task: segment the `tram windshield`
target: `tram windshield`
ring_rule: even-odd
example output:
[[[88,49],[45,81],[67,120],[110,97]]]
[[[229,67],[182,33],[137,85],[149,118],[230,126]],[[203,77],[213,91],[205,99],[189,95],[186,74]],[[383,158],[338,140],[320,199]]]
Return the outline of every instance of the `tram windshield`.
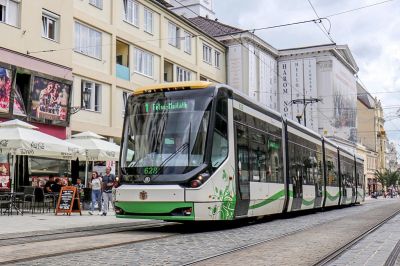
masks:
[[[202,90],[153,93],[129,98],[128,105],[122,156],[121,165],[127,174],[136,175],[159,175],[184,174],[203,164],[206,146],[206,141],[209,122],[213,90],[206,89]]]

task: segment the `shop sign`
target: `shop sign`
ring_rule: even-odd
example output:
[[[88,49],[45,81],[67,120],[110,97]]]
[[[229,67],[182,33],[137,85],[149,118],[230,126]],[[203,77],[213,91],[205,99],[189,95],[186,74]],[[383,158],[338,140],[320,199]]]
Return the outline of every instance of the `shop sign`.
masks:
[[[10,97],[12,86],[12,71],[8,69],[0,67],[0,113],[9,113]]]
[[[79,212],[82,216],[81,212],[80,207],[80,202],[79,193],[77,193],[77,188],[73,186],[63,186],[60,191],[55,214],[61,213],[65,213],[69,215],[73,212]]]
[[[66,121],[67,119],[69,97],[70,95],[70,86],[66,84],[54,81],[39,77],[35,77],[31,95],[32,95],[31,116],[39,120],[43,120],[43,119],[55,121]]]

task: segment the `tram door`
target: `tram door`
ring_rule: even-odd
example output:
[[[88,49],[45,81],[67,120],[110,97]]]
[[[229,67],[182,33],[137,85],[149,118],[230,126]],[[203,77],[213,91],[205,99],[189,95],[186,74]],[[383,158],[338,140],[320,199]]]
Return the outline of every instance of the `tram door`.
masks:
[[[293,196],[292,211],[299,210],[301,209],[303,197],[303,165],[299,164],[295,164],[291,166],[291,181],[293,185]]]
[[[247,127],[237,124],[236,125],[235,129],[236,133],[236,148],[237,152],[236,157],[236,172],[238,177],[237,187],[238,185],[237,194],[237,202],[235,212],[235,217],[247,216],[249,208],[250,198],[250,179],[249,156],[248,142],[249,138],[248,131]]]

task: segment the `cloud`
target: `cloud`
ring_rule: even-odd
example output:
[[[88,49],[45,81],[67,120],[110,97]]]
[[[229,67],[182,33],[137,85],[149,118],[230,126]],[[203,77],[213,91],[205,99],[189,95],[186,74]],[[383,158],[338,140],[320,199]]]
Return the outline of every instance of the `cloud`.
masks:
[[[336,44],[348,44],[360,69],[358,75],[368,90],[381,101],[384,108],[384,112],[389,114],[397,109],[388,109],[384,107],[400,106],[400,83],[400,30],[400,5],[398,1],[392,1],[340,15],[333,16],[329,18],[330,23],[323,22],[327,29],[331,28],[331,34]],[[307,1],[294,1],[270,0],[266,1],[254,0],[215,0],[215,7],[216,15],[221,22],[225,22],[244,29],[249,29],[270,26],[317,18],[315,14]],[[329,39],[312,23],[256,32],[256,34],[278,49],[329,43]],[[362,1],[358,0],[350,1],[346,0],[324,1],[310,0],[321,18],[322,17],[380,2],[377,0]],[[400,143],[400,126],[395,125],[400,122],[397,118],[387,121],[385,126],[389,129],[397,127],[396,131],[388,131],[390,137]],[[374,93],[376,92],[392,92],[390,93]]]

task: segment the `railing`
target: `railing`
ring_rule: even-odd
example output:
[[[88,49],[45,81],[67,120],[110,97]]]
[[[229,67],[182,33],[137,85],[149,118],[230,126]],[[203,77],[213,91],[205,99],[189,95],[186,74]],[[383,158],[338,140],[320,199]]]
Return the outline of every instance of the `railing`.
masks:
[[[129,81],[130,79],[130,68],[122,65],[116,64],[116,74],[117,78],[123,79]]]

